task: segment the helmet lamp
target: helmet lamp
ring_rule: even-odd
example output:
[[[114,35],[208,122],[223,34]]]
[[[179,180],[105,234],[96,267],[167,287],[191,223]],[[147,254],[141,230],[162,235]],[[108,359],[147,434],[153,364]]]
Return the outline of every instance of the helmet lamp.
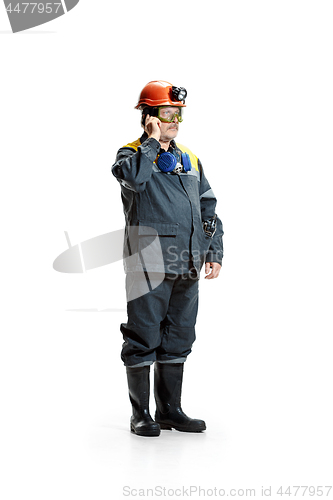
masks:
[[[173,86],[172,89],[172,94],[174,98],[178,101],[185,101],[185,99],[187,96],[187,92],[185,88],[183,87],[177,87]]]

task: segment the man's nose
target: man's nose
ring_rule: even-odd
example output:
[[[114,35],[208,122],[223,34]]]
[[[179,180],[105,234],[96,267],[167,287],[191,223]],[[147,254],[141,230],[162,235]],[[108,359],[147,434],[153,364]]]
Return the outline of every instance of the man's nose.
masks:
[[[173,122],[178,123],[179,123],[178,119],[178,115],[176,113],[174,116]]]

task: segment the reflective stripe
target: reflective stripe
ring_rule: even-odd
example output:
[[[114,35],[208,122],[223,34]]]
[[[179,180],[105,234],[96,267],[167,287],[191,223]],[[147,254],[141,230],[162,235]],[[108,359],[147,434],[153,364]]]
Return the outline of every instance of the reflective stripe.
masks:
[[[177,147],[183,152],[186,153],[184,152],[188,153],[191,161],[192,169],[193,167],[198,171],[199,171],[198,164],[198,159],[191,151],[191,150],[186,147],[185,146],[178,143],[176,143]]]
[[[215,196],[212,189],[210,189],[208,190],[200,196],[200,199],[204,197],[205,198],[215,198]]]
[[[144,361],[142,362],[134,365],[128,366],[126,367],[128,368],[136,368],[145,366],[153,364],[153,361]]]
[[[140,139],[137,139],[137,140],[131,143],[126,144],[128,145],[123,146],[123,148],[131,148],[136,150],[136,152],[138,148],[141,144]]]
[[[199,172],[197,172],[193,167],[190,171],[186,172],[182,172],[179,174],[177,175],[184,176],[193,176],[198,179],[197,180],[199,183],[200,181]]]
[[[175,363],[183,363],[185,362],[187,358],[186,357],[182,357],[180,358],[172,359],[164,361],[162,360],[156,360],[157,363],[165,364],[168,363],[170,364]],[[139,365],[134,365],[137,366]]]

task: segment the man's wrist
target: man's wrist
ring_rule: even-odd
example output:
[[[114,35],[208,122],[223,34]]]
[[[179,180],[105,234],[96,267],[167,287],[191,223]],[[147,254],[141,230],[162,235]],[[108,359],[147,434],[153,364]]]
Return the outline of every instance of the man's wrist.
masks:
[[[161,138],[154,134],[151,135],[150,136],[149,134],[148,139],[153,139],[157,141],[158,142],[159,142],[159,138]]]
[[[221,265],[222,267],[222,259],[217,257],[212,254],[208,255],[209,254],[206,254],[205,263],[217,263]]]

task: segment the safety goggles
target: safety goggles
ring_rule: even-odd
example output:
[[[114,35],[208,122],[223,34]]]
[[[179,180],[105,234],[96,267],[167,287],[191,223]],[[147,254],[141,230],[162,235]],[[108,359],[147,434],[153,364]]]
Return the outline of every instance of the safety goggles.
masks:
[[[175,118],[177,117],[178,122],[182,122],[183,121],[182,114],[182,110],[180,107],[175,113],[175,107],[166,106],[164,107],[159,107],[158,110],[157,116],[162,122],[166,122],[170,123],[174,122]]]

